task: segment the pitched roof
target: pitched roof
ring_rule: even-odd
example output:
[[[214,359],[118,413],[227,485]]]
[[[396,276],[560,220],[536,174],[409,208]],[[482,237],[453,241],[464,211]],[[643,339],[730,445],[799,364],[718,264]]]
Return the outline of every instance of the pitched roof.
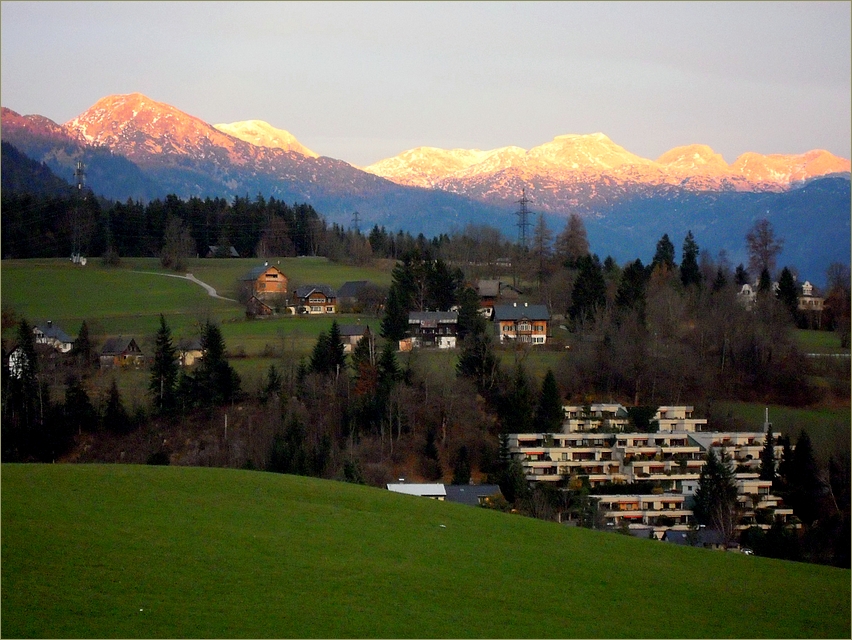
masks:
[[[127,350],[131,345],[131,343],[135,345],[138,350],[139,348],[134,339],[121,336],[108,338],[103,347],[101,353],[103,355],[109,355],[120,354]]]
[[[241,281],[252,281],[256,280],[264,273],[270,268],[274,269],[283,275],[282,271],[273,265],[265,264],[252,269],[240,278]]]
[[[308,284],[298,287],[295,292],[295,296],[299,298],[308,298],[313,292],[318,291],[327,297],[325,298],[336,298],[337,296],[334,289],[327,285]]]
[[[516,303],[509,305],[495,305],[494,310],[494,317],[495,321],[506,320],[518,320],[522,319],[535,320],[550,320],[550,314],[546,306],[541,304]]]
[[[482,485],[445,485],[446,497],[446,501],[456,502],[476,506],[480,505],[480,499],[501,493],[499,485],[487,484]]]
[[[73,339],[69,337],[66,333],[56,326],[52,324],[38,325],[35,327],[47,337],[63,343],[73,343]]]
[[[365,280],[360,281],[350,281],[343,284],[338,291],[338,297],[343,298],[347,298],[356,297],[361,290],[370,283]]]
[[[365,335],[369,330],[369,325],[339,325],[339,332],[342,337],[361,336]]]
[[[479,280],[478,285],[478,292],[479,296],[492,297],[498,297],[500,290],[500,280]]]

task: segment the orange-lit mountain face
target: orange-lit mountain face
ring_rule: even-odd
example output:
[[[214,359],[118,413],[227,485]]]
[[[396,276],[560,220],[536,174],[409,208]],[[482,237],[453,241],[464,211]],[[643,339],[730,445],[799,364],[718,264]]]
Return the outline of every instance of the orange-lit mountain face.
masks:
[[[625,191],[633,192],[653,188],[658,192],[672,186],[690,191],[784,191],[811,178],[850,171],[850,162],[820,149],[799,155],[765,155],[746,153],[730,166],[707,145],[691,145],[672,149],[653,161],[632,154],[600,133],[588,135],[564,135],[527,151],[514,146],[489,151],[454,149],[417,148],[368,166],[365,170],[401,184],[439,188],[491,202],[515,198],[522,187],[538,208],[551,211],[580,206],[599,199],[608,200]]]
[[[498,207],[514,206],[523,189],[536,210],[563,214],[569,211],[590,212],[634,195],[659,196],[673,193],[715,191],[740,192],[784,192],[814,177],[850,172],[850,161],[817,149],[801,155],[763,155],[747,152],[730,165],[705,144],[674,148],[653,161],[631,153],[602,134],[562,135],[529,150],[509,146],[488,151],[419,147],[369,166],[363,171],[342,161],[321,157],[301,144],[289,133],[258,120],[212,125],[166,104],[135,93],[104,97],[84,113],[61,126],[41,116],[23,116],[4,108],[2,115],[3,137],[37,159],[72,166],[72,159],[87,148],[109,152],[132,162],[163,190],[168,189],[183,196],[222,192],[226,195],[263,191],[273,195],[302,194],[311,198],[322,192],[369,194],[389,187],[383,178],[397,185],[434,189]]]

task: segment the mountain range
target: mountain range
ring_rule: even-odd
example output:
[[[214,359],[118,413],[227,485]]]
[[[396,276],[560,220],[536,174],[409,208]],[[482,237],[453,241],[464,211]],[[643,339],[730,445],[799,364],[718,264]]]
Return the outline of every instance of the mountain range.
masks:
[[[584,215],[593,250],[621,259],[648,258],[661,234],[668,233],[676,243],[691,228],[701,244],[700,229],[715,229],[704,241],[708,250],[724,249],[735,259],[744,254],[744,234],[758,216],[773,219],[774,211],[797,211],[778,233],[793,233],[787,251],[802,246],[797,259],[810,256],[798,269],[824,268],[825,259],[849,262],[849,161],[819,149],[797,155],[743,154],[730,165],[708,146],[697,144],[674,148],[653,161],[631,153],[601,133],[557,136],[551,141],[527,150],[512,146],[489,150],[416,148],[361,169],[342,160],[324,157],[305,147],[290,133],[258,120],[212,125],[166,104],[136,93],[106,97],[63,125],[39,115],[22,115],[2,107],[2,139],[66,179],[72,177],[77,159],[86,163],[87,183],[97,194],[112,200],[149,200],[173,193],[181,197],[225,197],[258,195],[311,204],[330,221],[348,226],[355,210],[366,226],[376,224],[430,236],[463,228],[467,224],[491,224],[515,238],[517,202],[524,193],[534,214],[540,212],[555,230],[560,231],[569,212]],[[820,189],[810,186],[826,180]]]

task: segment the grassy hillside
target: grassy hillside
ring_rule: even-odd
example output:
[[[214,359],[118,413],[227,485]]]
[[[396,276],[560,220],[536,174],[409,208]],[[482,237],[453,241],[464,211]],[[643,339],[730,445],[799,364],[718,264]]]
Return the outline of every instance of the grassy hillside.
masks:
[[[7,637],[599,637],[848,637],[850,629],[850,571],[669,545],[664,543],[564,527],[532,519],[328,481],[235,470],[134,466],[2,465],[2,636]]]
[[[153,337],[157,330],[159,314],[164,314],[175,337],[188,337],[196,334],[196,325],[208,317],[222,324],[223,335],[230,350],[260,353],[271,339],[284,334],[296,337],[307,336],[313,342],[320,331],[329,329],[332,318],[277,318],[260,322],[247,322],[242,304],[212,298],[198,285],[185,280],[156,274],[179,275],[162,268],[155,258],[128,258],[117,268],[104,268],[98,260],[93,260],[85,267],[76,266],[66,259],[2,261],[2,306],[35,323],[51,319],[72,337],[76,336],[82,321],[87,320],[94,339],[120,334],[134,336],[139,340]],[[332,263],[324,258],[281,258],[280,267],[295,284],[320,283],[338,287],[348,280],[368,280],[379,285],[390,285],[390,272],[385,265],[379,268],[353,267]],[[236,298],[237,278],[262,262],[256,259],[198,259],[189,261],[186,271],[215,288],[221,296]],[[340,317],[339,322],[356,322],[357,318]],[[301,350],[307,350],[303,341],[297,341]]]

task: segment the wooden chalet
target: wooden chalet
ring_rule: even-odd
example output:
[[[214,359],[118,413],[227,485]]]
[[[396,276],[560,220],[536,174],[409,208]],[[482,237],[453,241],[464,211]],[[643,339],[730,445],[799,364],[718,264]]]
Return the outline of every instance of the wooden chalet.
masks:
[[[272,265],[265,264],[251,270],[243,276],[240,279],[250,291],[251,295],[255,296],[260,299],[263,299],[274,296],[286,296],[288,292],[288,278],[280,269]]]
[[[142,366],[145,361],[145,357],[134,338],[128,338],[121,336],[107,339],[102,349],[100,356],[100,367],[103,368],[132,366],[137,367]]]

